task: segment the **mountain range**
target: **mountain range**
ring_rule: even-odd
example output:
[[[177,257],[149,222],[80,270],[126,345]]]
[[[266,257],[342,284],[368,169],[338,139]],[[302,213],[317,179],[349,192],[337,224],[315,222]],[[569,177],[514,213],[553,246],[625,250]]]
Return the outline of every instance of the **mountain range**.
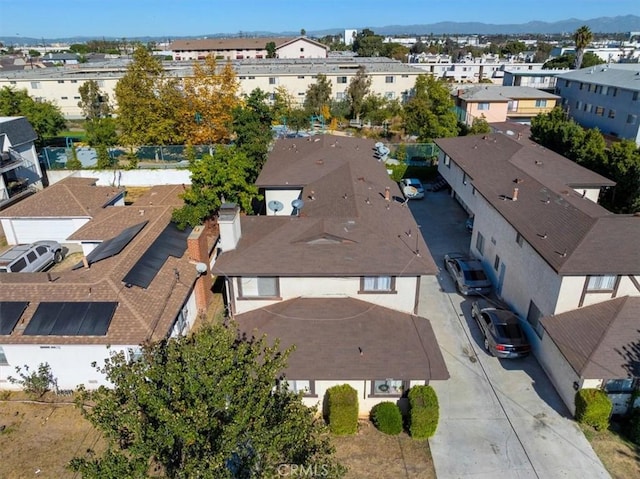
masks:
[[[443,22],[428,24],[373,26],[363,25],[308,31],[307,35],[314,37],[321,37],[329,34],[334,35],[343,32],[345,28],[360,30],[364,28],[369,28],[377,34],[389,36],[394,35],[410,35],[477,34],[481,35],[502,34],[570,34],[582,25],[586,25],[595,33],[617,33],[640,32],[640,16],[632,15],[611,17],[602,17],[586,20],[572,18],[555,22],[545,22],[535,21],[519,24],[493,24],[477,22]],[[87,36],[82,36],[59,38],[38,38],[11,36],[0,36],[0,41],[5,45],[41,45],[45,43],[80,43],[95,39],[121,40],[121,37]],[[251,37],[280,36],[297,36],[300,31],[277,32],[261,31],[245,32],[241,35]],[[237,36],[237,34],[217,34],[210,34],[179,36],[171,36],[172,39],[181,38],[224,37]],[[137,37],[127,37],[127,40],[154,41],[166,41],[168,37]]]

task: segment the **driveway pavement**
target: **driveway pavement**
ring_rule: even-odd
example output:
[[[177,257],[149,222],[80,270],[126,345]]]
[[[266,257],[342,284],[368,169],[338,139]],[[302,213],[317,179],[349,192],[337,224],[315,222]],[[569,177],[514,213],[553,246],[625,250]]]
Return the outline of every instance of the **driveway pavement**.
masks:
[[[579,428],[571,419],[568,412],[534,356],[525,359],[503,360],[489,356],[484,350],[479,329],[471,317],[470,301],[459,295],[443,265],[443,254],[453,251],[469,252],[470,234],[466,232],[464,224],[467,215],[446,192],[428,193],[424,200],[410,202],[411,209],[435,260],[442,272],[436,277],[422,277],[419,314],[430,319],[451,376],[450,380],[432,382],[440,401],[440,420],[438,429],[430,444],[438,479],[461,478],[576,478],[585,479],[610,477]]]

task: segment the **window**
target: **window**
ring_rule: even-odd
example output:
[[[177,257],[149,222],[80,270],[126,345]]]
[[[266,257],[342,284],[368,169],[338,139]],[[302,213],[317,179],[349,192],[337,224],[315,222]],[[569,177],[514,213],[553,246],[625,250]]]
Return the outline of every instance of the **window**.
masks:
[[[346,93],[344,92],[336,92],[336,99],[339,100],[344,100],[346,96]]]
[[[306,77],[304,76],[297,76],[298,79],[303,79]]]
[[[629,114],[627,118],[627,124],[635,124],[637,120],[637,115]]]
[[[66,100],[69,98],[66,96],[62,96],[61,98],[62,100]]]
[[[0,346],[0,366],[8,366],[9,364],[8,362],[2,346]]]
[[[608,86],[602,86],[601,90],[601,94],[603,95],[607,95],[608,91]]]
[[[467,185],[468,183],[468,177],[466,173],[463,173],[463,177],[462,181],[463,185]]]
[[[615,97],[616,97],[618,92],[618,88],[613,87],[608,91],[610,91],[612,96]]]
[[[77,83],[77,80],[71,80],[70,83]]]
[[[11,271],[14,272],[19,272],[23,270],[27,265],[25,258],[20,258],[19,260],[14,263],[11,267]]]
[[[82,98],[79,96],[74,96],[74,98],[73,96],[74,100],[79,100]]]
[[[240,75],[239,80],[245,80],[246,78],[246,76],[241,76]]]
[[[142,348],[140,347],[136,347],[132,348],[127,348],[127,353],[129,361],[133,361],[134,362],[138,361],[142,358],[143,354]]]
[[[521,248],[522,246],[524,241],[522,235],[519,233],[517,233],[516,238],[516,242]]]
[[[583,105],[581,101],[576,101],[576,109],[578,110],[582,109],[582,105]]]
[[[15,81],[10,81],[11,86],[12,85],[16,85],[18,83]]]
[[[385,92],[385,98],[391,100],[395,98],[395,92]]]
[[[604,107],[598,106],[596,106],[594,114],[601,116],[604,116]]]
[[[101,88],[105,87],[105,83],[104,80],[97,80],[98,87],[102,87]]]
[[[479,232],[478,232],[476,240],[476,248],[478,252],[482,255],[484,255],[484,239],[483,235]]]
[[[300,393],[304,396],[315,396],[315,386],[314,381],[306,380],[291,380],[287,379],[286,382],[288,390],[296,394]],[[278,385],[284,385],[284,381],[282,382],[278,381]]]
[[[188,308],[184,307],[179,313],[175,323],[174,324],[171,335],[172,337],[181,336],[184,334],[186,329],[188,325],[187,319],[188,313]]]
[[[477,109],[480,110],[489,110],[490,108],[490,103],[486,102],[481,102],[483,103],[478,103]]]
[[[595,93],[598,94],[602,93],[602,87],[601,85],[597,85],[595,88]]]
[[[386,76],[385,79],[385,83],[395,83],[395,80],[394,76]]]
[[[304,47],[300,47],[300,52],[304,52]]]
[[[444,165],[450,168],[450,159],[449,155],[445,154],[444,157]]]
[[[596,276],[588,276],[587,291],[613,291],[614,289],[617,277],[616,275],[598,275]]]
[[[61,84],[65,83],[64,80],[58,80],[57,83]]]
[[[255,76],[249,76],[248,79],[251,80],[255,79]]]
[[[592,105],[590,104],[585,104],[585,109],[584,107],[585,112],[586,112],[590,113],[592,110]]]
[[[37,81],[32,81],[31,84],[31,88],[34,89],[40,89],[41,87],[41,83]]]
[[[571,83],[569,80],[565,80],[565,87],[569,87]]]
[[[604,386],[604,390],[608,393],[632,393],[634,390],[634,379],[613,379],[605,381]]]
[[[347,77],[345,76],[338,76],[337,79],[337,83],[340,84],[346,84],[347,82]]]
[[[360,287],[360,293],[373,292],[377,293],[386,292],[395,292],[395,277],[389,276],[372,276],[368,277],[362,277]]]
[[[389,378],[387,379],[376,380],[372,381],[372,388],[371,395],[379,396],[403,396],[404,391],[408,389],[408,385],[404,380],[394,379]]]
[[[500,264],[500,259],[499,255],[496,255],[495,257],[494,264],[494,268],[497,272],[498,271]]]
[[[581,82],[579,85],[579,89],[582,90],[584,86],[585,85]]]
[[[27,253],[27,258],[31,264],[32,263],[37,259],[37,256],[35,252],[33,251],[31,251]]]
[[[616,114],[615,110],[611,109],[610,109],[608,114],[608,118],[610,119],[614,119],[615,117],[615,112]]]
[[[244,277],[240,279],[240,297],[262,297],[273,298],[279,296],[279,289],[278,278],[274,277]]]
[[[410,76],[406,75],[401,75],[402,78],[407,78]]]
[[[529,308],[527,316],[527,321],[533,328],[538,336],[542,338],[542,327],[540,323],[540,320],[542,316],[541,312],[533,301],[530,302]]]
[[[271,85],[275,85],[276,83],[276,78],[274,77],[269,77],[269,84]]]
[[[547,106],[547,100],[545,99],[539,99],[535,101],[535,106],[539,108],[543,108]]]
[[[639,93],[638,91],[634,91],[633,94],[632,99],[633,101],[637,101],[639,97]]]

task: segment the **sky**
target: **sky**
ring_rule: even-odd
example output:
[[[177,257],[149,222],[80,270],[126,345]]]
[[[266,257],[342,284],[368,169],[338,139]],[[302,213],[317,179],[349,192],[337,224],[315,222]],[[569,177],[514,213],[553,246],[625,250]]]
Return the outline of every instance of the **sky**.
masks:
[[[445,21],[465,22],[474,21],[493,24],[524,23],[531,21],[551,22],[573,18],[584,20],[603,16],[640,15],[640,0],[401,0],[396,2],[387,0],[0,0],[0,36],[51,38],[83,36],[126,38],[142,37],[203,36],[209,34],[237,34],[241,32],[265,31],[276,33],[335,29],[336,33],[346,28],[371,28],[375,31],[375,26],[424,24]]]

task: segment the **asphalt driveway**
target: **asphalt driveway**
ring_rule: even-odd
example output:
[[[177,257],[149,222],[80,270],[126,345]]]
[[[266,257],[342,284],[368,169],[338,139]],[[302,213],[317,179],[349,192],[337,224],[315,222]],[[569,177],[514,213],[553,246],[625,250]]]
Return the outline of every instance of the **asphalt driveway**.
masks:
[[[440,421],[436,435],[429,441],[438,478],[550,478],[606,478],[610,477],[588,442],[569,414],[541,367],[533,356],[524,359],[502,360],[490,356],[484,351],[481,334],[470,313],[471,302],[456,292],[453,282],[443,266],[443,255],[450,251],[469,252],[470,235],[465,228],[466,212],[445,192],[427,192],[425,200],[410,201],[410,207],[435,260],[441,271],[437,277],[422,277],[419,315],[430,319],[451,376],[451,380],[432,382],[440,401]]]

